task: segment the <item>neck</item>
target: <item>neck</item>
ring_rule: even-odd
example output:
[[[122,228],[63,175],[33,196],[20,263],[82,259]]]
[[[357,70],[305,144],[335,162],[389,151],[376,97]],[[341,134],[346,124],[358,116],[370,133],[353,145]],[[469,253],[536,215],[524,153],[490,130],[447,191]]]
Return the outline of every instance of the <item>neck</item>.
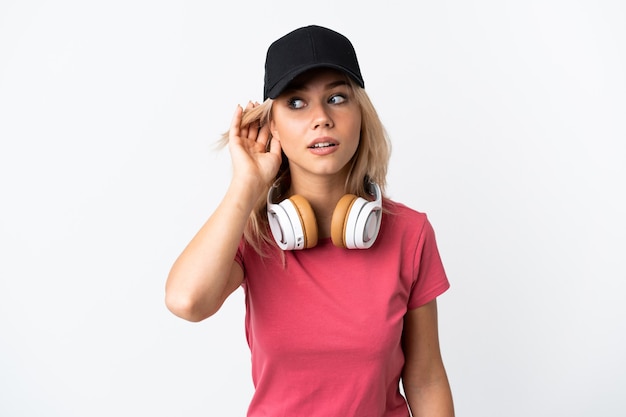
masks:
[[[345,193],[345,176],[316,176],[314,177],[300,177],[292,178],[289,194],[293,195],[297,194],[302,196],[311,204],[316,216],[318,227],[318,233],[320,238],[325,238],[330,237],[331,223],[333,212],[337,203]]]

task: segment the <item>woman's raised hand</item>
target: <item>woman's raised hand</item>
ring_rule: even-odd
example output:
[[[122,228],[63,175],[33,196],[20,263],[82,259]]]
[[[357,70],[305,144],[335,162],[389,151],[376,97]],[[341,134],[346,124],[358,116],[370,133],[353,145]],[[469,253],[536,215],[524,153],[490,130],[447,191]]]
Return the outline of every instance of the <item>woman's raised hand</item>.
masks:
[[[262,186],[269,184],[275,178],[281,163],[281,151],[280,144],[277,138],[272,138],[268,150],[269,128],[267,124],[260,126],[258,120],[249,125],[241,126],[243,110],[239,104],[234,114],[229,131],[229,149],[233,165],[233,180],[242,181],[247,181],[251,184]],[[251,102],[246,106],[246,111],[259,105]]]

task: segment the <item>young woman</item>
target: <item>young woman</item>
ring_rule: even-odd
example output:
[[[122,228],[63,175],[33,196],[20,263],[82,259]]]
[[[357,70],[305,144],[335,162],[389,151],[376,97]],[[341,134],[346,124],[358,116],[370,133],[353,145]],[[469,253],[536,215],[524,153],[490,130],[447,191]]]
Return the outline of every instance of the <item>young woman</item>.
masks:
[[[252,357],[252,374],[255,390],[247,416],[314,416],[403,417],[413,416],[448,417],[454,415],[451,392],[439,349],[436,298],[450,287],[435,242],[434,232],[425,215],[384,197],[389,148],[386,133],[364,89],[364,84],[352,43],[341,34],[323,27],[309,26],[297,29],[274,42],[267,51],[263,104],[249,103],[244,110],[238,105],[226,137],[233,165],[232,179],[223,200],[172,266],[166,287],[166,304],[175,315],[197,322],[213,315],[233,291],[242,286],[246,296],[246,334]]]

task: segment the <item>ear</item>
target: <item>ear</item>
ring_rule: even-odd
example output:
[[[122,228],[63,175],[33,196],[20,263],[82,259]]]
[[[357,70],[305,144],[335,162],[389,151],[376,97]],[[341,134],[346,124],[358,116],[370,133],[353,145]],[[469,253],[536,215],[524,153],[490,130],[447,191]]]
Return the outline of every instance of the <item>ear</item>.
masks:
[[[272,135],[272,137],[274,137],[280,140],[278,133],[278,131],[276,128],[276,127],[275,123],[273,119],[270,119],[269,124],[269,128]]]

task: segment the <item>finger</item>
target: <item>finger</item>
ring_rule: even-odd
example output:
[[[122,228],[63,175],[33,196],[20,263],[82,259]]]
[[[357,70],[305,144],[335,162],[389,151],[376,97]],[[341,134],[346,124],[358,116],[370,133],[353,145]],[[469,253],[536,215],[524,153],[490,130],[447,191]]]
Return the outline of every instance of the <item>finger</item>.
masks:
[[[243,138],[249,138],[249,133],[251,130],[249,125],[243,125],[241,129],[241,135],[239,135]],[[252,102],[250,101],[249,101],[245,108],[245,111],[249,111],[250,110],[254,107]]]
[[[240,137],[241,131],[240,127],[243,109],[240,105],[237,105],[235,112],[232,119],[231,124],[229,131],[229,139],[231,140],[235,137]]]
[[[281,157],[281,147],[279,139],[275,137],[274,137],[270,140],[269,149],[269,153],[276,155],[276,156]]]
[[[249,127],[248,138],[254,141],[256,141],[259,134],[259,121],[255,121],[249,125]]]
[[[260,119],[256,119],[252,125],[251,123],[251,130],[253,125],[254,127],[254,132],[250,133],[254,133],[254,135],[250,135],[251,137],[254,136],[254,138],[257,142],[261,130],[262,128]],[[254,108],[258,108],[261,104],[257,101],[255,101],[252,106]],[[263,142],[263,146],[265,146],[266,141],[267,143],[267,137]]]
[[[269,128],[268,124],[265,124],[259,128],[258,131],[258,136],[256,140],[257,142],[258,143],[262,145],[264,149],[266,149],[268,140],[269,138]]]

